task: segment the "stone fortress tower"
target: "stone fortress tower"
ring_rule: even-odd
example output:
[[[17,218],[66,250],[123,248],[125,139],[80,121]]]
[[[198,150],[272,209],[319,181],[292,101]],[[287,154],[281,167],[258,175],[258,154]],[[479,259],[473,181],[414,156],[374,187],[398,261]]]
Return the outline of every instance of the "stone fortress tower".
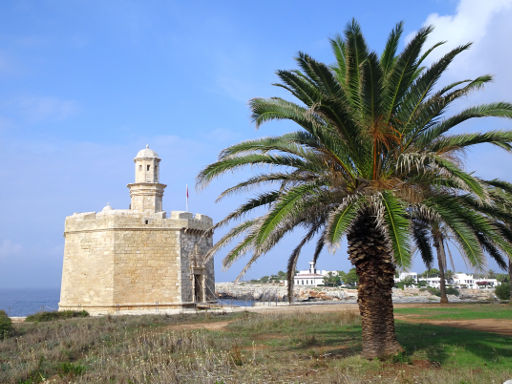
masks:
[[[67,217],[65,223],[65,245],[59,310],[85,310],[92,314],[123,313],[170,313],[215,300],[215,288],[213,258],[205,262],[204,255],[212,247],[211,218],[204,215],[180,211],[172,211],[169,218],[162,208],[162,198],[166,185],[159,183],[160,157],[147,146],[135,156],[135,182],[128,185],[131,198],[130,210],[114,210],[108,205],[100,212],[75,213]]]

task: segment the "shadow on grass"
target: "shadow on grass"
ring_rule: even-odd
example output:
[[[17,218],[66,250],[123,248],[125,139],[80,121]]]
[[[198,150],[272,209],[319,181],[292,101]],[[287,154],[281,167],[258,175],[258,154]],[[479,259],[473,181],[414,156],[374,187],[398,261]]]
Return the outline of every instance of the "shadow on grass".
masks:
[[[396,326],[398,340],[405,349],[405,356],[428,360],[439,365],[451,365],[471,367],[475,366],[484,367],[499,367],[512,369],[512,338],[496,334],[464,329],[423,324],[413,324],[397,321]],[[331,357],[342,358],[359,355],[361,351],[361,326],[348,326],[341,329],[327,329],[309,330],[303,334],[295,335],[291,339],[283,339],[279,346],[284,351],[290,351],[310,353],[315,349],[327,352]]]
[[[424,354],[432,362],[437,362],[442,365],[449,362],[459,365],[471,365],[475,363],[488,366],[499,365],[512,368],[512,338],[496,334],[450,327],[446,327],[424,324],[413,324],[402,322],[396,322],[397,336],[407,355]]]
[[[327,329],[311,330],[305,335],[301,335],[301,339],[293,338],[297,341],[292,345],[288,345],[286,349],[292,351],[308,351],[312,348],[324,348],[327,353],[332,357],[336,357],[343,358],[358,355],[361,351],[361,330],[360,326],[347,326],[340,329]]]

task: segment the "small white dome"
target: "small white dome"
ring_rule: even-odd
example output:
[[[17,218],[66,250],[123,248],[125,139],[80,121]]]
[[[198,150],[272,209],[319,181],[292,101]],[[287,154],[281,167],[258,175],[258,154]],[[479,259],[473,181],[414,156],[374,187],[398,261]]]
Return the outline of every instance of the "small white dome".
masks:
[[[106,203],[108,204],[102,209],[102,212],[107,211],[108,211],[112,210],[112,206],[111,208],[110,203]]]
[[[135,158],[159,158],[158,154],[156,152],[149,148],[149,145],[146,145],[146,148],[143,149],[138,152]]]

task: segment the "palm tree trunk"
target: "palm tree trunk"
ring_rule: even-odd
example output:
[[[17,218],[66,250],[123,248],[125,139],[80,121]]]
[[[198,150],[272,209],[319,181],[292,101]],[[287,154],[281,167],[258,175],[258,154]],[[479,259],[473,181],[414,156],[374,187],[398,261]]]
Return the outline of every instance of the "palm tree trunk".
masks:
[[[358,287],[358,303],[361,316],[362,334],[362,354],[367,358],[378,358],[393,355],[403,350],[396,338],[394,323],[392,295],[392,289],[394,282],[395,267],[393,263],[392,255],[387,242],[383,235],[376,225],[374,217],[367,213],[358,218],[347,235],[349,258],[355,267],[359,278]]]
[[[442,235],[438,232],[434,232],[434,245],[436,249],[439,269],[440,275],[440,296],[441,294],[440,303],[443,304],[449,303],[448,302],[446,291],[445,268],[446,257],[445,252]]]
[[[508,269],[509,279],[510,295],[509,304],[512,304],[512,261],[510,258],[509,260]]]

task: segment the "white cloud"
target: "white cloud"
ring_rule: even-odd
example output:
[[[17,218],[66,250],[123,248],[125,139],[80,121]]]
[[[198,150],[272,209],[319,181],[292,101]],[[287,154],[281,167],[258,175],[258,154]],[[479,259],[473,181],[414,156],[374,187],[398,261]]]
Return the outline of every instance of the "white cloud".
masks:
[[[32,122],[36,122],[48,120],[58,121],[63,120],[75,114],[78,110],[78,105],[76,101],[72,100],[66,100],[53,97],[41,97],[30,96],[26,97],[21,97],[12,102],[22,117]]]
[[[477,44],[486,36],[490,24],[499,13],[509,11],[512,5],[512,1],[508,0],[488,0],[484,1],[478,0],[461,0],[457,8],[457,13],[454,15],[444,15],[432,14],[428,16],[425,25],[434,25],[436,28],[431,36],[434,41],[448,40],[448,45],[452,47],[456,45],[471,41]]]
[[[454,15],[430,14],[423,25],[433,25],[435,29],[430,36],[426,46],[428,47],[439,41],[446,41],[446,43],[431,54],[430,61],[436,60],[449,50],[459,45],[472,42],[472,47],[467,51],[459,55],[454,61],[447,72],[447,81],[451,81],[472,78],[485,74],[492,74],[495,82],[486,86],[485,91],[477,93],[471,101],[484,102],[502,100],[511,100],[510,85],[512,81],[512,72],[509,65],[512,61],[512,52],[509,48],[509,40],[512,35],[512,0],[460,0]],[[406,40],[411,39],[411,33]]]
[[[512,102],[512,93],[509,88],[512,83],[512,72],[509,67],[512,60],[512,51],[509,45],[509,40],[512,35],[512,0],[460,0],[454,15],[431,14],[427,17],[423,25],[434,25],[434,30],[431,34],[426,44],[427,48],[440,41],[447,41],[444,45],[433,52],[429,58],[430,64],[455,47],[470,42],[474,43],[469,49],[457,56],[446,72],[446,76],[441,80],[440,85],[459,80],[474,78],[481,75],[490,74],[495,80],[470,96],[459,101],[454,109],[463,108],[478,104],[499,101]],[[465,161],[466,169],[470,171],[475,170],[477,175],[486,178],[500,178],[511,181],[510,154],[490,146],[477,146],[466,153]],[[512,121],[503,119],[486,119],[463,123],[459,129],[467,132],[472,130],[483,131],[490,129],[512,129]],[[456,257],[456,266],[462,267],[461,258]],[[498,268],[491,260],[489,267]],[[405,41],[410,40],[414,34],[410,34]],[[416,267],[421,268],[416,261]]]

